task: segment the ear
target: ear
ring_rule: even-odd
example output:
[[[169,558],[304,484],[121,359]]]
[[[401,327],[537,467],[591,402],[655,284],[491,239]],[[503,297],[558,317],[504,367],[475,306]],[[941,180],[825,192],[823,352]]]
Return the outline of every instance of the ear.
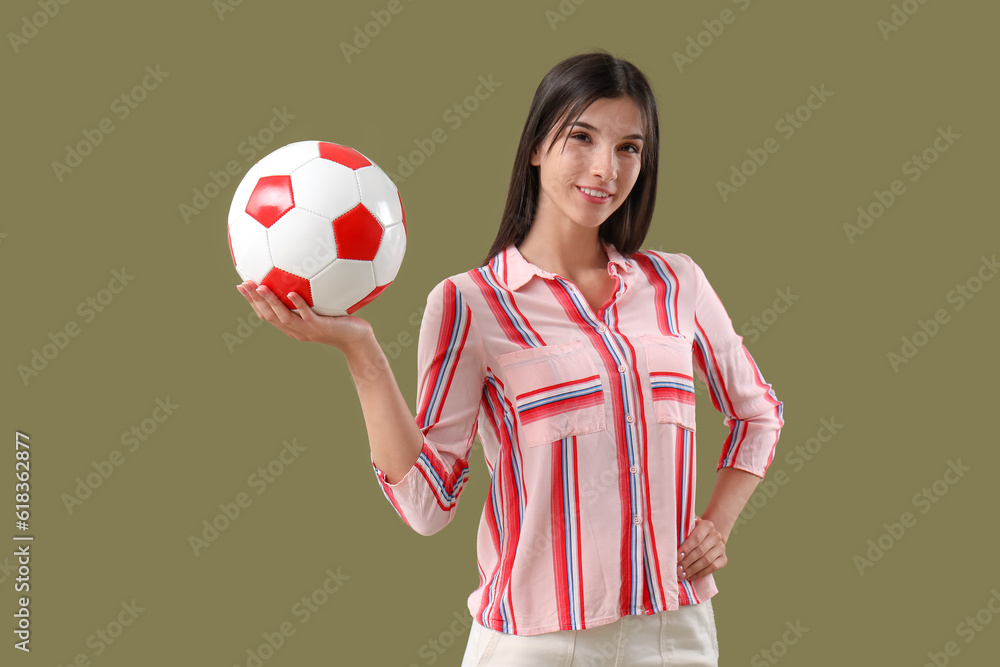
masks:
[[[539,153],[539,148],[537,147],[532,150],[530,157],[530,164],[534,166],[540,166]]]

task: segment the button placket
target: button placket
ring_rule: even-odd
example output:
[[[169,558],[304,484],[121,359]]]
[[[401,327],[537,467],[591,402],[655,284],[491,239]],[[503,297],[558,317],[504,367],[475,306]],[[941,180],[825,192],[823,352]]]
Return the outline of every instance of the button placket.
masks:
[[[614,334],[608,334],[608,327],[602,324],[595,327],[594,329],[605,338]],[[631,389],[638,393],[641,401],[641,387],[635,377],[632,382],[627,382],[627,384],[632,385]],[[636,420],[634,413],[628,412],[625,417],[626,421],[630,424],[634,424]],[[633,525],[637,528],[641,525],[642,519],[640,515],[633,515]],[[629,473],[634,476],[638,476],[638,465],[633,464],[629,466]],[[623,364],[619,364],[616,368],[621,375],[626,375],[627,367]],[[640,496],[642,495],[642,490],[640,485],[638,489]],[[638,442],[638,432],[636,432],[636,442]],[[639,447],[645,446],[645,443],[640,443]],[[631,483],[638,484],[638,480],[635,480]],[[635,451],[635,456],[639,455],[639,451]],[[643,501],[640,498],[639,507]]]
[[[636,510],[642,507],[644,502],[642,485],[639,484],[638,475],[639,469],[637,464],[631,464],[628,469],[631,477],[630,483],[635,484],[639,498],[636,505],[631,509]],[[639,449],[646,446],[645,442],[639,443],[639,430],[634,428],[636,419],[633,413],[626,413],[626,420],[634,431],[636,437],[637,449],[633,454],[636,458],[640,455]],[[642,388],[638,378],[633,377],[631,381],[626,380],[626,384],[630,386],[630,390],[637,400],[642,400]],[[602,323],[594,325],[594,330],[604,338],[614,337],[614,333],[609,333],[609,328]],[[632,520],[634,530],[643,530],[643,540],[646,540],[645,531],[641,528],[642,520],[641,515],[635,514]],[[621,376],[625,376],[627,371],[626,365],[620,364],[616,367]],[[615,296],[620,296],[624,289],[624,281],[621,281],[621,288]]]

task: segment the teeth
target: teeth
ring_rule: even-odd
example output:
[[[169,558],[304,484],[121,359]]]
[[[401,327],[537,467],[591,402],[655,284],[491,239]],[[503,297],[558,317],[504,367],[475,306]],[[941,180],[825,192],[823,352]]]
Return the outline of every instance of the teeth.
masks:
[[[578,188],[582,191],[589,195],[603,198],[611,195],[595,190],[584,188]]]

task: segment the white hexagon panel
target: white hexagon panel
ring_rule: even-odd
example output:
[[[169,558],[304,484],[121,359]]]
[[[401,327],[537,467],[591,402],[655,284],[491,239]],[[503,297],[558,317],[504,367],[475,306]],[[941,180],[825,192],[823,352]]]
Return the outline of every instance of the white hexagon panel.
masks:
[[[290,310],[296,308],[286,295],[293,291],[301,295],[317,315],[350,315],[377,297],[396,278],[406,247],[406,219],[399,193],[387,175],[364,155],[347,146],[321,141],[302,141],[283,146],[255,163],[238,185],[230,207],[228,236],[232,259],[241,277],[269,287]]]
[[[252,217],[244,212],[239,212],[230,224],[229,232],[231,249],[237,271],[244,280],[253,280],[259,284],[264,279],[274,266],[270,253],[266,229]]]
[[[357,175],[360,186],[361,202],[366,206],[385,228],[402,223],[402,209],[401,202],[394,184],[384,172],[374,164],[357,170]]]
[[[382,241],[382,246],[372,263],[376,284],[380,286],[389,284],[393,281],[402,262],[406,245],[406,236],[403,224],[399,223],[385,230]]]
[[[309,162],[296,169],[291,176],[296,206],[326,217],[330,220],[336,219],[362,202],[354,170],[341,164],[324,159],[317,159]]]
[[[311,281],[315,299],[322,303],[355,303],[363,299],[377,288],[370,262],[346,259],[337,259],[321,272]],[[314,306],[314,311],[320,314],[333,315],[347,314],[346,308],[337,307],[325,308]]]
[[[266,231],[267,241],[274,266],[287,272],[307,279],[311,278],[337,258],[337,249],[332,222],[328,217],[321,216],[296,206],[287,212]]]

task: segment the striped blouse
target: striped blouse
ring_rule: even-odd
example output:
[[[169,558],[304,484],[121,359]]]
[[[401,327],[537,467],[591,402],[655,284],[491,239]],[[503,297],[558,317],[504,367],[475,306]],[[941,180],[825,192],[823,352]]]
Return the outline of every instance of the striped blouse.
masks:
[[[476,622],[500,632],[527,635],[604,625],[627,615],[654,613],[704,601],[718,592],[712,575],[677,582],[677,549],[693,527],[695,514],[695,397],[692,372],[698,372],[730,432],[722,446],[718,467],[731,466],[763,477],[772,460],[783,422],[782,405],[762,376],[701,268],[686,254],[641,250],[626,259],[611,245],[602,241],[618,289],[596,314],[574,283],[529,263],[512,243],[485,266],[441,280],[429,294],[419,333],[416,423],[423,435],[423,446],[415,465],[393,485],[372,461],[382,491],[404,523],[422,535],[431,535],[450,523],[469,475],[469,455],[478,432],[491,480],[478,527],[477,556],[480,583],[467,600]]]

